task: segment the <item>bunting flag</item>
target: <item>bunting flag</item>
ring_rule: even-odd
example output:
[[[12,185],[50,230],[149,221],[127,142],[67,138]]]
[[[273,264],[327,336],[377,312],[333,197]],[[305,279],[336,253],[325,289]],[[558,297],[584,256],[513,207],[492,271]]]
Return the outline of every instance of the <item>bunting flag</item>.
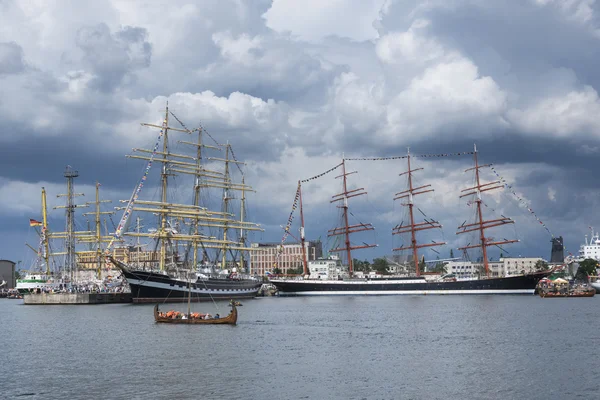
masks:
[[[29,222],[31,227],[38,226],[42,226],[43,224],[43,223],[34,219],[30,219]]]
[[[285,228],[284,229],[284,233],[281,241],[281,245],[280,249],[278,253],[281,253],[283,250],[283,245],[287,239],[290,233],[291,224],[292,224],[294,216],[293,215],[298,205],[298,203],[300,196],[301,186],[301,182],[298,182],[297,190],[295,196],[291,211]],[[334,169],[337,168],[336,166]]]
[[[529,213],[533,215],[533,216],[542,227],[550,234],[553,239],[554,236],[545,223],[541,220],[530,206],[528,201],[527,201],[517,194],[512,185],[509,185],[507,181],[501,176],[493,166],[490,166],[490,168],[500,181],[506,189],[507,189],[513,194],[520,204],[523,204]]]
[[[414,158],[416,157],[421,158],[436,158],[454,156],[471,155],[475,153],[471,151],[469,152],[448,153],[436,154],[410,155]],[[404,159],[408,158],[408,155],[404,155],[402,156],[385,157],[363,158],[345,158],[345,160],[352,161],[374,161],[391,160]]]
[[[167,121],[166,122],[166,118],[163,122],[163,129],[160,130],[158,137],[153,149],[152,153],[145,169],[144,174],[141,179],[138,185],[131,196],[130,200],[125,209],[122,217],[120,221],[114,234],[115,238],[120,238],[123,230],[131,213],[133,209],[134,204],[137,200],[147,178],[153,162],[153,160],[157,153],[161,140],[163,136]]]
[[[317,179],[335,170],[341,166],[343,164],[341,163],[334,167],[320,174],[307,179],[301,180],[301,183],[304,183],[313,180]]]

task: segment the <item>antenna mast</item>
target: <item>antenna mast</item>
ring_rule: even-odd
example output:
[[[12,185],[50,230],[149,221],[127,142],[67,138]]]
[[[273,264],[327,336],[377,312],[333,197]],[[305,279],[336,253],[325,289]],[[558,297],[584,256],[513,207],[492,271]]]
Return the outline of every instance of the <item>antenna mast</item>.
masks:
[[[469,224],[464,224],[459,227],[456,234],[461,234],[474,231],[479,231],[480,237],[480,243],[475,245],[470,245],[459,248],[459,250],[465,250],[478,247],[482,248],[484,268],[487,277],[489,277],[489,262],[486,247],[518,242],[520,240],[511,240],[493,241],[493,238],[485,238],[485,231],[486,229],[502,225],[514,223],[514,220],[503,216],[502,218],[491,220],[483,220],[482,209],[482,202],[481,193],[487,191],[504,187],[499,180],[482,184],[480,180],[480,168],[488,167],[492,164],[479,165],[478,162],[476,145],[474,145],[474,162],[475,166],[464,171],[475,170],[475,178],[476,186],[461,190],[460,198],[473,195],[476,196],[475,201],[477,209],[477,219],[475,223]]]
[[[332,196],[331,204],[338,201],[343,201],[342,205],[338,205],[337,207],[342,209],[344,226],[335,228],[328,231],[328,235],[329,237],[333,236],[344,235],[345,239],[345,247],[332,249],[329,251],[334,252],[341,252],[346,251],[348,259],[349,273],[351,277],[353,274],[353,262],[351,252],[351,250],[376,247],[376,244],[366,244],[362,246],[351,246],[350,239],[350,234],[353,233],[369,230],[375,230],[371,223],[366,224],[362,223],[355,225],[349,225],[348,210],[348,200],[349,198],[367,194],[364,188],[355,189],[348,191],[347,186],[347,176],[358,172],[356,171],[347,173],[345,166],[345,158],[342,161],[342,175],[337,176],[336,178],[342,178],[343,184],[343,192]]]
[[[74,197],[83,196],[83,193],[74,193],[73,184],[73,179],[79,176],[78,171],[72,169],[72,167],[68,165],[65,170],[64,176],[67,180],[67,193],[57,195],[57,197],[67,197],[67,202],[66,206],[57,206],[56,209],[61,208],[65,208],[66,212],[66,234],[65,239],[66,255],[64,268],[69,271],[71,282],[75,279],[77,264],[76,260],[75,245],[74,216],[75,208],[82,207],[87,207],[84,205],[74,205]]]
[[[428,247],[439,246],[445,244],[445,242],[437,242],[426,244],[417,244],[416,233],[418,231],[442,227],[438,221],[428,221],[426,218],[425,222],[415,224],[413,196],[434,191],[434,189],[426,189],[432,186],[429,184],[418,187],[413,187],[412,177],[412,173],[424,169],[422,168],[411,169],[411,162],[410,149],[408,149],[407,157],[408,163],[408,170],[398,176],[408,175],[408,185],[409,189],[395,194],[394,200],[408,198],[407,203],[401,204],[409,207],[410,226],[398,226],[392,229],[392,234],[394,235],[411,232],[411,245],[393,249],[393,251],[399,251],[412,249],[413,259],[415,266],[416,275],[420,276],[419,260],[418,255],[418,249]]]

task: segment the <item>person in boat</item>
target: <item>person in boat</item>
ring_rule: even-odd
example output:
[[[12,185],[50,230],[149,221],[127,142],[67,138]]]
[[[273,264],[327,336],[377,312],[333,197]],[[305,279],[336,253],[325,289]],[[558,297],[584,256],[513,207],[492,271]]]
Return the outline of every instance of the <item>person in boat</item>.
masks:
[[[208,313],[206,314],[204,319],[207,320],[212,318],[212,316]]]
[[[218,313],[216,315],[215,313],[214,319],[219,319],[220,317]]]

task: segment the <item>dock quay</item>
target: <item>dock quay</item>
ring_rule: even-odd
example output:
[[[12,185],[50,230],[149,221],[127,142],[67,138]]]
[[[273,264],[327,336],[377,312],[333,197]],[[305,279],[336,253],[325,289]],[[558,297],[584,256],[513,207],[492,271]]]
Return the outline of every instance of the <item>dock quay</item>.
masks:
[[[46,293],[24,294],[23,301],[25,305],[72,305],[95,304],[132,303],[132,298],[131,293],[124,293]]]

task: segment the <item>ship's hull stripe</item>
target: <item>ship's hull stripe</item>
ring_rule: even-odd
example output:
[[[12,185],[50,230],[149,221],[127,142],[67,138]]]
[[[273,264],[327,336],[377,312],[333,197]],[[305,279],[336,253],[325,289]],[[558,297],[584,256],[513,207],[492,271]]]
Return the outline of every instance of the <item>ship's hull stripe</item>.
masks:
[[[169,283],[165,283],[141,280],[132,278],[128,278],[127,280],[131,287],[133,294],[134,289],[143,289],[150,288],[179,294],[180,293],[184,294],[186,297],[190,290],[179,286],[173,286]],[[257,293],[260,287],[260,283],[257,287],[229,289],[212,289],[202,288],[204,289],[191,288],[191,293],[194,295],[203,295],[207,296],[212,295],[222,295],[224,296],[236,294],[246,294]],[[142,298],[147,296],[138,296]]]
[[[476,295],[479,294],[533,294],[535,289],[517,289],[515,290],[392,290],[370,291],[363,290],[359,291],[312,291],[290,292],[279,292],[279,296],[328,296],[332,295],[336,296],[363,295],[447,295],[470,294]]]
[[[275,279],[269,281],[276,286],[281,295],[289,294],[302,295],[344,295],[375,294],[379,295],[386,294],[517,294],[527,294],[534,293],[535,288],[540,279],[552,272],[547,271],[539,273],[519,276],[458,281],[433,281],[397,279],[377,280],[358,280],[334,281]]]

